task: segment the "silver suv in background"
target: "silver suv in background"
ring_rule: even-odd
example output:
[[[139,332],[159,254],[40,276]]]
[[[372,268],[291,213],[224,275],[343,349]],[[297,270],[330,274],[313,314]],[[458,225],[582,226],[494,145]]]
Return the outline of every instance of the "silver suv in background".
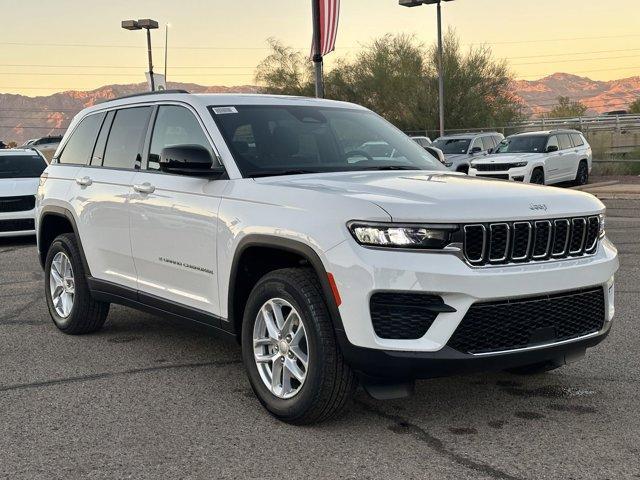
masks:
[[[585,185],[588,181],[592,166],[592,150],[584,136],[577,130],[562,130],[529,132],[512,135],[503,140],[493,151],[491,155],[480,157],[472,161],[469,175],[481,177],[487,177],[546,185],[564,182],[572,182],[577,185]]]
[[[504,138],[502,134],[495,132],[481,132],[479,133],[468,133],[447,135],[440,137],[433,142],[431,146],[440,149],[444,153],[446,162],[451,165],[447,167],[453,171],[468,173],[470,161],[481,155],[486,155],[489,151],[497,146]]]

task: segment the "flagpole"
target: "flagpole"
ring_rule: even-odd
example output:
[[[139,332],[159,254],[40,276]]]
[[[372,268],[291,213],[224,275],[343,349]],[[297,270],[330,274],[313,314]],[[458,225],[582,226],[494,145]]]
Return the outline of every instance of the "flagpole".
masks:
[[[324,98],[323,66],[323,58],[321,54],[321,41],[320,18],[320,0],[311,0],[312,2],[313,21],[314,47],[313,58],[315,73],[315,96],[318,98]]]

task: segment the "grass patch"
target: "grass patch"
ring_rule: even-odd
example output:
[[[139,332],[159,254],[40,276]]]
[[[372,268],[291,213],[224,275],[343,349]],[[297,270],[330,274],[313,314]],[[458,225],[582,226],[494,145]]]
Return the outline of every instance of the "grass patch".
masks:
[[[640,175],[640,160],[632,163],[628,161],[622,162],[593,162],[592,175],[600,176],[615,175]]]

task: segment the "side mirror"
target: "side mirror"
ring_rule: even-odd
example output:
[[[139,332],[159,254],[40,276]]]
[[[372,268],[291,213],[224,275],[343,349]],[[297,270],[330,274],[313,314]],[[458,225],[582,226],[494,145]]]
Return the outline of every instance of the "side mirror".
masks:
[[[546,152],[549,153],[558,151],[559,149],[557,145],[551,145],[547,147]]]
[[[480,153],[482,150],[482,148],[478,146],[476,146],[472,148],[470,152],[472,154]]]
[[[212,155],[207,149],[200,145],[178,145],[164,148],[161,152],[159,162],[160,170],[164,172],[189,176],[208,177],[217,177],[224,173],[224,167],[220,166],[215,166]]]
[[[487,151],[488,154],[492,154],[494,150],[494,148],[489,148]]]

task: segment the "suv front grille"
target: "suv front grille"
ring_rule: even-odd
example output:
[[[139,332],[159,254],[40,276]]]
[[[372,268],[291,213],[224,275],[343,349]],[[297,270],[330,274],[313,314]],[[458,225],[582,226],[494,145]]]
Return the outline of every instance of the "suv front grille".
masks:
[[[577,257],[594,253],[597,247],[599,228],[599,216],[591,216],[566,219],[507,222],[501,222],[486,224],[472,224],[463,226],[463,252],[467,261],[476,266],[547,260],[553,258]]]
[[[599,331],[603,328],[605,316],[604,291],[602,287],[598,287],[541,297],[512,299],[493,302],[477,303],[472,305],[449,341],[447,345],[463,353],[486,353],[523,348],[539,344],[553,343],[576,338]]]
[[[370,300],[370,310],[373,327],[377,337],[388,339],[418,339],[425,335],[440,311],[445,311],[442,307],[446,307],[441,297],[436,295],[419,293],[385,292],[379,292],[373,294]]]
[[[22,196],[4,197],[0,197],[0,212],[14,212],[27,211],[32,210],[35,206],[35,196],[32,195],[28,196]]]
[[[503,172],[516,167],[516,164],[506,163],[508,164],[504,164],[497,163],[499,164],[476,164],[472,166],[478,171],[489,172]]]

